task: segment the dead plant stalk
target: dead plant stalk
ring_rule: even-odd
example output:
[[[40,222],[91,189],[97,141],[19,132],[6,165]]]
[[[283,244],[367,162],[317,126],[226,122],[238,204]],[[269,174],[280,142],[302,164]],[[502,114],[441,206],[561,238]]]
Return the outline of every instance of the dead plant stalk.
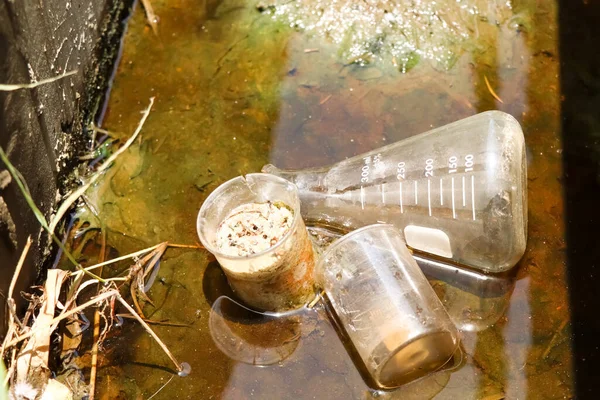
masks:
[[[28,89],[35,88],[42,85],[54,82],[69,76],[76,74],[79,71],[74,70],[55,77],[50,78],[41,80],[37,82],[33,82],[25,84],[0,84],[0,91],[13,91],[23,89]]]
[[[121,296],[117,289],[111,289],[93,298],[87,302],[68,311],[64,312],[60,315],[54,318],[46,324],[37,327],[21,335],[9,342],[6,346],[7,349],[33,336],[39,331],[46,330],[52,332],[59,322],[73,315],[78,313],[91,306],[99,303],[113,297],[117,299],[138,321],[144,328],[155,340],[175,365],[178,372],[182,371],[181,365],[154,331]]]

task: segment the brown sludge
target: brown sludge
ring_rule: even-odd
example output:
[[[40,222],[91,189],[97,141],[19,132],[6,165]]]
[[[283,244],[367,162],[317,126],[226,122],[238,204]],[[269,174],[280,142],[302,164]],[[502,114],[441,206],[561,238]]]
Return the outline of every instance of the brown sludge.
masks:
[[[218,227],[218,248],[233,258],[226,261],[220,260],[230,285],[237,295],[249,306],[266,311],[283,311],[298,308],[309,302],[314,295],[314,261],[313,248],[301,217],[294,220],[292,212],[287,206],[275,203],[252,203],[243,205],[233,210]]]

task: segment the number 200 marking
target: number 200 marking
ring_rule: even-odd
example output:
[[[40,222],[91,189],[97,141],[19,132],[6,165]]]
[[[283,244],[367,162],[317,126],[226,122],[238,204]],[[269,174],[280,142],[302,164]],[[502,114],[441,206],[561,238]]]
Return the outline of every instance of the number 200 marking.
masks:
[[[433,175],[433,159],[427,159],[426,161],[425,172],[425,176],[428,177],[432,177]]]

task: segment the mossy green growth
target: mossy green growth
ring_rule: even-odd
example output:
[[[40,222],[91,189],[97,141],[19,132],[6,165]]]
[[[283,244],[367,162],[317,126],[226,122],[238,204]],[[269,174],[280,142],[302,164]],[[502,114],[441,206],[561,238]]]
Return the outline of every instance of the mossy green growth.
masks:
[[[399,68],[400,72],[405,73],[409,71],[415,67],[419,62],[420,58],[419,54],[413,51],[413,52],[408,53],[408,55],[404,58],[399,66]]]

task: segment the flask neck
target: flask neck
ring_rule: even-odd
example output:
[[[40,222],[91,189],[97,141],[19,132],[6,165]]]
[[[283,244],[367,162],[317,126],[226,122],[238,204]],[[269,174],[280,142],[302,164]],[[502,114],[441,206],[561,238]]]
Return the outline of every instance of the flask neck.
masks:
[[[323,192],[327,190],[324,184],[325,177],[330,168],[321,168],[297,170],[284,170],[276,168],[273,164],[267,164],[262,168],[262,172],[277,176],[287,180],[295,184],[298,188],[300,192],[309,191]]]

